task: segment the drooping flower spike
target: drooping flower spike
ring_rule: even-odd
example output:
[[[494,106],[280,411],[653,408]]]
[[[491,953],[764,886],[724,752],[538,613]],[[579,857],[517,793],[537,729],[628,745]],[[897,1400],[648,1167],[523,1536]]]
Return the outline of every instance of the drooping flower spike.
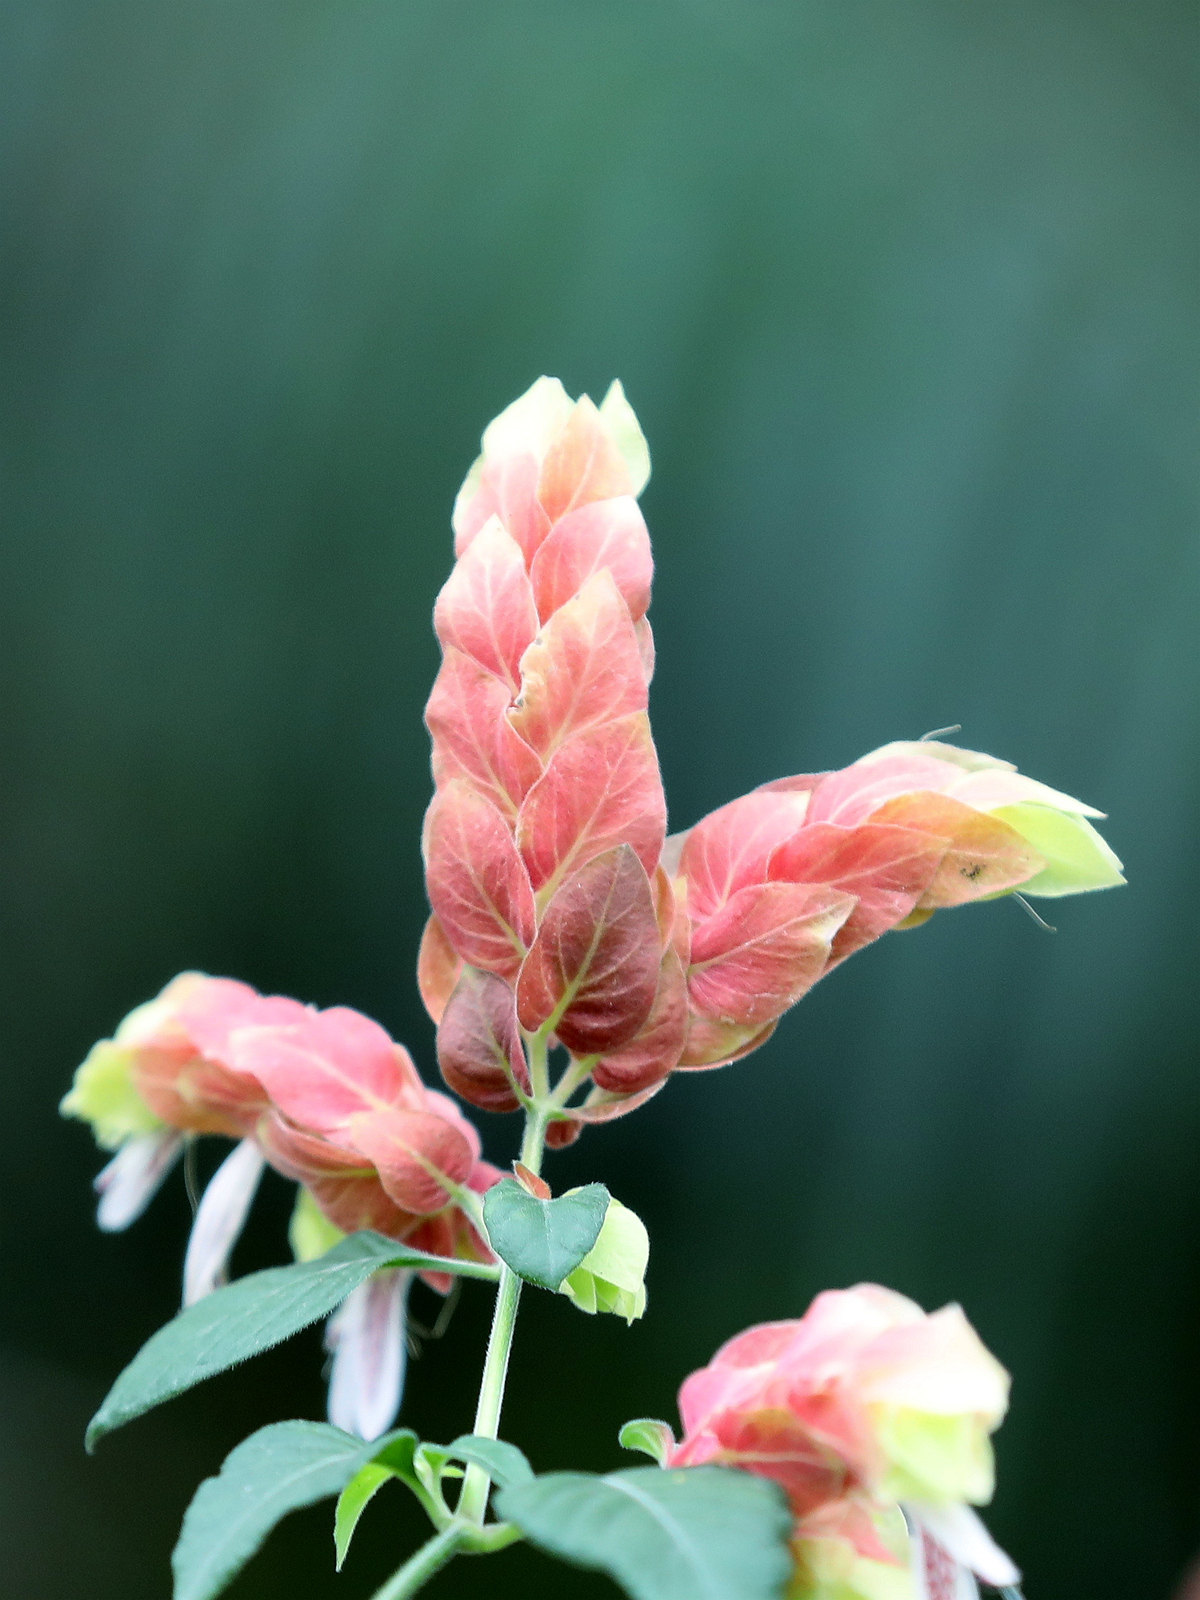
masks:
[[[92,1123],[99,1139],[120,1149],[101,1177],[101,1226],[126,1226],[145,1205],[188,1136],[207,1131],[241,1138],[209,1182],[197,1210],[184,1265],[184,1304],[191,1304],[221,1284],[266,1162],[306,1187],[297,1252],[321,1253],[348,1232],[367,1227],[439,1256],[492,1259],[476,1228],[476,1200],[500,1175],[481,1159],[478,1135],[450,1098],[425,1088],[407,1052],[369,1019],[344,1007],[320,1012],[290,999],[262,996],[243,983],[187,972],[123,1021],[114,1038],[96,1046],[80,1069],[62,1110]],[[329,1333],[335,1353],[331,1405],[346,1428],[387,1428],[398,1406],[403,1375],[403,1315],[408,1279],[382,1274],[356,1291]],[[453,1279],[437,1271],[423,1276],[438,1293],[448,1294]]]
[[[172,980],[154,1000],[139,1006],[124,1018],[112,1039],[99,1041],[86,1058],[60,1108],[63,1114],[89,1122],[99,1144],[118,1153],[96,1182],[101,1194],[98,1221],[103,1229],[121,1229],[137,1218],[181,1152],[185,1134],[219,1133],[239,1140],[252,1135],[268,1101],[261,1084],[232,1068],[229,1037],[238,1026],[297,1019],[306,1013],[302,1004],[282,997],[265,997],[241,982],[187,971]],[[251,1161],[244,1157],[233,1170],[243,1178],[237,1185],[227,1171],[216,1188],[225,1208],[248,1204],[245,1184],[258,1181]],[[210,1200],[203,1218],[206,1233],[215,1240],[228,1230]]]
[[[970,1507],[991,1499],[994,1467],[988,1438],[1007,1408],[1008,1374],[987,1351],[957,1305],[927,1316],[914,1302],[874,1284],[819,1295],[802,1319],[753,1327],[722,1346],[710,1364],[685,1380],[678,1397],[685,1435],[670,1456],[671,1465],[732,1465],[773,1479],[785,1490],[796,1516],[797,1559],[806,1570],[859,1560],[899,1567],[908,1561],[908,1550],[886,1535],[886,1522],[899,1505],[921,1538],[994,1586],[1015,1584],[1020,1576]]]
[[[680,1066],[721,1065],[765,1041],[780,1015],[836,964],[893,928],[918,925],[938,910],[1012,892],[1057,896],[1122,884],[1120,863],[1088,820],[1100,812],[1018,773],[1010,763],[948,745],[922,741],[885,746],[840,771],[778,780],[729,803],[668,843],[663,858],[677,866],[676,886],[691,918],[691,963],[688,973],[689,1032]]]

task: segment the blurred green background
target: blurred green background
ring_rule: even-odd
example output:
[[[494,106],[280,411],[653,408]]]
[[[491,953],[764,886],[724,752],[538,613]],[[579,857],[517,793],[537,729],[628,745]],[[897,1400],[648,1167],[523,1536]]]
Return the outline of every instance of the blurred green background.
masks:
[[[1006,902],[939,916],[923,931],[884,940],[818,988],[749,1062],[676,1082],[650,1107],[556,1159],[555,1185],[601,1177],[652,1226],[651,1314],[632,1331],[529,1293],[504,1429],[544,1467],[617,1465],[616,1426],[631,1414],[672,1415],[677,1381],[748,1322],[800,1313],[817,1289],[875,1278],[934,1306],[958,1298],[1016,1378],[991,1526],[1026,1569],[1029,1600],[1165,1597],[1200,1541],[1200,1078],[1195,1044],[1200,787],[1195,441],[1197,168],[1194,6],[1169,0],[235,0],[5,0],[0,44],[5,452],[3,777],[0,802],[0,1550],[12,1600],[160,1600],[178,1520],[195,1484],[252,1425],[323,1410],[315,1333],[81,1454],[84,1420],[119,1367],[175,1306],[188,1213],[179,1178],[127,1236],[96,1235],[88,1183],[101,1158],[54,1107],[89,1044],[179,969],[192,966],[377,1016],[434,1068],[412,972],[424,907],[417,832],[430,787],[421,711],[437,661],[428,615],[450,560],[448,509],[486,421],[543,370],[597,396],[620,375],[650,437],[656,472],[644,499],[657,556],[655,726],[676,827],[772,775],[842,764],[882,742],[959,721],[962,739],[1106,809],[1130,888],[1049,908],[1051,937]],[[294,1518],[230,1592],[241,1600],[367,1596],[419,1533],[417,1513],[393,1490],[372,1508],[343,1577],[334,1579],[328,1507]],[[436,1439],[467,1426],[489,1306],[470,1288],[448,1334],[415,1362],[404,1420]],[[522,1550],[445,1572],[436,1596],[606,1596],[614,1589]],[[281,1259],[287,1186],[270,1182],[238,1260],[245,1268]],[[491,1155],[509,1158],[515,1126],[483,1117]]]

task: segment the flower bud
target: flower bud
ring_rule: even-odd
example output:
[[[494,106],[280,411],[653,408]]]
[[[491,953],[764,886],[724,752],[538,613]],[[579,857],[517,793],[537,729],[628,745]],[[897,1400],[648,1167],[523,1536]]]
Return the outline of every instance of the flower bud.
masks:
[[[610,1199],[600,1233],[590,1252],[562,1284],[558,1292],[564,1294],[580,1309],[588,1313],[605,1312],[623,1316],[628,1324],[644,1315],[646,1304],[644,1278],[649,1256],[649,1238],[644,1225],[634,1212],[615,1199]]]
[[[868,816],[920,827],[924,815],[934,833],[943,831],[946,816],[931,799],[938,795],[1011,831],[1026,849],[1028,864],[1023,877],[1013,883],[997,881],[987,860],[956,862],[960,883],[949,899],[945,884],[935,883],[922,905],[925,910],[1021,888],[1022,894],[1053,897],[1122,885],[1121,863],[1087,818],[1103,818],[1104,813],[1017,772],[1012,764],[982,753],[932,741],[899,741],[869,753],[850,767],[824,777],[811,794],[809,821],[826,820],[852,825]],[[963,895],[962,884],[973,891]]]

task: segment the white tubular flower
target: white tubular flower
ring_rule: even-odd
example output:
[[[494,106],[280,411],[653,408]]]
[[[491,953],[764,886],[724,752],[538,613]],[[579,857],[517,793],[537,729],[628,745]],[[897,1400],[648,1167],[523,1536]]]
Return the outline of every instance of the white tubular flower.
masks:
[[[958,1569],[957,1587],[947,1587],[943,1574],[941,1591],[933,1580],[917,1593],[939,1600],[943,1590],[948,1600],[973,1600],[977,1593],[972,1574],[995,1588],[1014,1586],[1020,1582],[1020,1573],[1010,1558],[994,1541],[976,1512],[962,1503],[939,1504],[904,1502],[904,1511],[916,1530],[912,1541],[923,1568],[940,1574],[947,1566]]]
[[[328,1398],[328,1419],[333,1425],[367,1440],[378,1438],[388,1429],[400,1408],[407,1362],[406,1335],[406,1304],[413,1273],[393,1268],[376,1273],[354,1290],[327,1324],[324,1342],[333,1355]]]
[[[100,1229],[107,1232],[122,1231],[140,1216],[174,1165],[182,1150],[183,1136],[172,1128],[162,1128],[128,1138],[94,1180],[93,1187],[100,1196],[96,1220]]]
[[[225,1282],[231,1252],[242,1230],[265,1165],[264,1158],[254,1140],[248,1138],[241,1141],[219,1167],[207,1186],[196,1213],[185,1257],[183,1304],[189,1307]]]

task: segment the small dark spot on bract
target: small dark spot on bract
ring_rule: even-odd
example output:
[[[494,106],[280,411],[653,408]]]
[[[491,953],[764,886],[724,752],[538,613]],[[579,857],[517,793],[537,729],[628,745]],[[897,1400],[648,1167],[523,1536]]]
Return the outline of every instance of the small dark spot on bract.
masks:
[[[982,863],[977,863],[960,868],[960,874],[972,882],[976,880],[984,873],[984,867]]]

